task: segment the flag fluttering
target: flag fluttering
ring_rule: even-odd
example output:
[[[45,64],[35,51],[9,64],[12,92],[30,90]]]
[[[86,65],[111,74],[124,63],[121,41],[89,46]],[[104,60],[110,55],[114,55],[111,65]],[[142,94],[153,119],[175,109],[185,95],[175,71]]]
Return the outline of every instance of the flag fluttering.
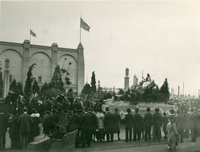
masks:
[[[80,20],[80,27],[85,30],[89,32],[90,28],[90,27],[81,17]]]
[[[34,36],[35,38],[36,36],[36,35],[30,28],[30,35]]]

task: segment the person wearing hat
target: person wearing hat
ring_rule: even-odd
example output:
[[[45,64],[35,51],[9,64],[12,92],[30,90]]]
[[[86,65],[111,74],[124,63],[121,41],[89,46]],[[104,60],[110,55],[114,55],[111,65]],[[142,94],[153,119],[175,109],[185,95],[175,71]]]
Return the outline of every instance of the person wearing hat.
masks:
[[[163,115],[162,119],[162,123],[164,135],[164,139],[167,139],[167,134],[166,130],[168,122],[168,117],[166,116],[166,112],[164,112]]]
[[[117,133],[118,140],[120,140],[120,118],[121,120],[120,115],[118,112],[118,108],[115,108],[114,119],[114,131],[115,129],[114,133]]]
[[[50,112],[51,111],[47,110],[45,111],[45,115],[44,115],[42,124],[43,128],[44,137],[47,137],[45,136],[50,135],[50,130],[49,126],[50,120]]]
[[[8,120],[6,116],[5,116],[3,112],[3,108],[1,106],[0,109],[0,150],[3,149],[5,149],[6,139],[6,135],[8,124]]]
[[[134,117],[135,121],[134,126],[134,130],[133,134],[134,132],[133,138],[134,136],[133,140],[136,141],[136,140],[140,141],[141,137],[141,133],[142,119],[143,119],[141,115],[137,112],[139,112],[139,108],[135,108],[135,112]]]
[[[157,138],[159,142],[161,138],[161,134],[162,120],[162,116],[159,112],[159,108],[155,108],[155,113],[153,115],[153,120],[152,118],[153,122],[153,131],[154,137],[153,135],[154,138],[154,142],[156,138]]]
[[[91,116],[88,112],[88,108],[85,108],[85,111],[81,118],[80,126],[82,138],[82,148],[85,148],[85,141],[87,144],[89,148],[91,144],[91,135],[90,131],[91,125]]]
[[[106,107],[106,112],[104,120],[105,134],[106,132],[107,142],[109,142],[110,141],[110,137],[111,137],[111,142],[113,142],[114,128],[114,115],[113,114],[109,112],[109,107]]]
[[[59,114],[58,116],[57,111],[58,110],[54,109],[53,108],[52,113],[50,116],[49,129],[50,127],[50,133],[51,135],[54,131],[54,129],[57,124],[59,120]]]
[[[31,126],[33,122],[32,118],[31,116],[27,114],[28,109],[26,107],[23,109],[24,113],[23,114],[19,116],[18,122],[19,126],[20,137],[22,149],[24,150],[29,140],[29,137]]]
[[[182,114],[184,118],[186,121],[184,121],[183,128],[183,138],[189,138],[189,120],[188,122],[189,113],[187,112],[187,108],[186,107],[183,111],[183,114]]]
[[[196,142],[196,138],[198,138],[196,136],[198,128],[198,114],[196,112],[196,107],[192,107],[194,108],[190,111],[192,112],[190,113],[188,118],[189,126],[191,133],[192,140],[190,141],[195,142]]]
[[[88,112],[91,116],[91,133],[90,131],[91,135],[91,141],[95,142],[96,133],[97,125],[97,121],[96,116],[93,112],[93,109],[91,108],[89,108],[89,112]]]
[[[41,120],[40,115],[34,107],[32,110],[31,118],[32,117],[33,122],[31,126],[31,129],[29,137],[29,142],[31,142],[35,139],[33,138],[39,135],[39,131],[40,131],[39,125],[42,121]]]
[[[9,131],[11,142],[11,147],[12,149],[16,149],[20,148],[20,139],[19,126],[17,122],[18,118],[19,118],[18,113],[18,111],[14,111],[10,121],[9,124],[10,127]]]
[[[177,129],[179,136],[178,140],[181,142],[183,142],[183,132],[184,118],[182,114],[181,114],[179,110],[177,110],[177,115],[175,119],[175,124],[176,122]]]
[[[175,149],[178,144],[176,136],[178,135],[177,129],[175,124],[174,121],[174,116],[170,115],[168,118],[169,124],[168,122],[167,129],[167,144],[168,142],[167,147],[170,149],[168,150]]]
[[[147,113],[144,115],[144,119],[145,133],[145,141],[147,141],[147,135],[150,142],[151,140],[151,134],[152,120],[152,114],[150,112],[150,108],[148,108],[146,109]]]
[[[77,114],[77,109],[73,109],[73,115],[70,117],[68,127],[68,132],[72,132],[73,131],[78,130],[77,135],[76,133],[75,146],[78,147],[79,147],[80,142],[80,138],[79,133],[80,135],[79,131],[80,133],[79,129],[80,125],[80,118]]]
[[[132,114],[131,115],[131,110],[132,109],[128,108],[127,109],[128,114],[125,115],[125,120],[124,118],[125,124],[125,136],[126,134],[125,138],[125,142],[129,142],[127,141],[131,142],[132,138],[132,130],[134,123],[134,118]]]

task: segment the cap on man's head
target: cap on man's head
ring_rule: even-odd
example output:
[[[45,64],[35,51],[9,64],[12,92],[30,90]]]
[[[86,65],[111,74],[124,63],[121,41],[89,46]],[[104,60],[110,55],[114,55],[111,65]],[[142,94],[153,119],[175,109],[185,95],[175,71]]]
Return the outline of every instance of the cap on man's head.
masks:
[[[109,107],[105,107],[107,108],[104,110],[109,111]]]
[[[166,112],[164,112],[163,115],[166,116]]]
[[[127,108],[127,112],[130,113],[131,111],[131,109],[129,108]]]
[[[32,113],[36,113],[37,112],[36,108],[33,108],[32,111]]]
[[[24,112],[27,112],[28,110],[25,106],[23,109]]]
[[[135,108],[135,112],[138,112],[139,110],[139,108]]]

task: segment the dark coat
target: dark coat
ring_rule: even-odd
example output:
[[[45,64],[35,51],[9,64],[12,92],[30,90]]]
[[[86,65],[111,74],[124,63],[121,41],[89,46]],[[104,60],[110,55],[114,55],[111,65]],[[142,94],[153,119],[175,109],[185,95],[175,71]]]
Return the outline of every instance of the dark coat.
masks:
[[[50,115],[50,127],[49,125],[50,129],[54,129],[57,124],[59,120],[59,116],[57,114],[54,114]]]
[[[106,130],[109,130],[114,128],[114,115],[112,113],[108,112],[105,114],[104,122],[104,126]],[[113,129],[113,131],[114,131],[114,130]]]
[[[45,134],[49,134],[50,130],[49,128],[50,124],[50,116],[51,115],[47,114],[45,116],[44,114],[42,126],[43,126],[43,131]]]
[[[168,120],[167,116],[163,116],[162,119],[163,131],[165,132],[167,127],[168,121]]]
[[[8,120],[6,116],[2,113],[1,115],[0,113],[0,134],[5,134],[7,131],[8,124]]]
[[[119,113],[115,112],[114,115],[114,132],[116,133],[120,133],[120,120],[121,118]]]
[[[175,121],[177,129],[185,129],[183,127],[185,120],[182,114],[180,114],[177,116],[176,117]]]
[[[190,114],[188,118],[189,126],[190,129],[197,129],[198,125],[197,127],[198,121],[198,117],[197,113],[194,113],[194,112]]]
[[[31,124],[32,126],[33,121],[30,115],[26,114],[22,114],[22,116],[21,114],[18,120],[19,127],[19,131],[21,132],[30,132]]]
[[[159,112],[155,112],[157,113],[153,114],[153,126],[157,127],[161,127],[162,125],[162,116]]]
[[[96,116],[93,112],[89,112],[89,113],[91,116],[91,128],[92,130],[96,130],[97,126],[97,121]]]
[[[19,148],[20,146],[20,139],[19,126],[17,122],[18,121],[18,117],[16,116],[15,116],[11,119],[10,123],[10,127],[9,131],[11,142],[11,148]]]
[[[125,120],[124,118],[125,123],[125,127],[129,127],[129,128],[134,126],[134,118],[133,114],[129,113],[125,115]]]
[[[80,120],[79,115],[78,117],[75,113],[75,115],[72,115],[69,120],[69,125],[68,123],[69,127],[69,131],[68,129],[69,132],[73,131],[77,129],[79,129],[80,125]]]
[[[153,117],[151,113],[146,113],[144,116],[144,126],[147,127],[151,127],[152,125],[152,117]]]
[[[134,127],[142,127],[143,126],[143,122],[142,124],[143,119],[141,115],[139,113],[135,113],[134,116],[135,122]]]
[[[81,118],[81,122],[80,126],[81,130],[90,130],[91,126],[91,115],[88,113],[84,113]]]

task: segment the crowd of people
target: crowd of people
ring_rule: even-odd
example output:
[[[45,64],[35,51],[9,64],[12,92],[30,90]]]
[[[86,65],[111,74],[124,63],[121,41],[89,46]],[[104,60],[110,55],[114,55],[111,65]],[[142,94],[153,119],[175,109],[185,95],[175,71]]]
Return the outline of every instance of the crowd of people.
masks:
[[[99,110],[95,111],[91,108],[86,108],[79,110],[75,109],[67,111],[67,112],[60,109],[54,109],[51,111],[46,110],[44,116],[37,113],[37,109],[33,108],[31,114],[27,113],[28,109],[24,106],[23,113],[19,114],[17,111],[12,115],[7,113],[0,107],[0,148],[5,150],[5,135],[8,129],[11,141],[11,148],[18,148],[25,149],[27,143],[34,141],[34,138],[40,134],[40,130],[42,127],[45,138],[47,136],[52,139],[62,139],[64,135],[77,129],[78,131],[75,142],[75,146],[84,148],[86,146],[90,147],[92,142],[114,142],[114,136],[116,133],[117,140],[121,140],[120,135],[120,124],[121,122],[117,107],[114,113],[110,112],[108,107],[106,107],[105,111]],[[155,108],[154,114],[151,114],[150,108],[147,108],[144,116],[140,115],[139,108],[135,109],[134,114],[129,107],[124,119],[125,129],[125,142],[140,141],[142,138],[146,141],[161,141],[161,129],[163,129],[164,134],[164,138],[167,142],[170,150],[175,148],[178,142],[183,142],[183,138],[188,138],[191,133],[192,142],[196,142],[197,135],[199,135],[200,127],[200,112],[197,107],[193,107],[189,112],[180,108],[176,111],[171,109],[169,114],[159,112],[159,108]]]

